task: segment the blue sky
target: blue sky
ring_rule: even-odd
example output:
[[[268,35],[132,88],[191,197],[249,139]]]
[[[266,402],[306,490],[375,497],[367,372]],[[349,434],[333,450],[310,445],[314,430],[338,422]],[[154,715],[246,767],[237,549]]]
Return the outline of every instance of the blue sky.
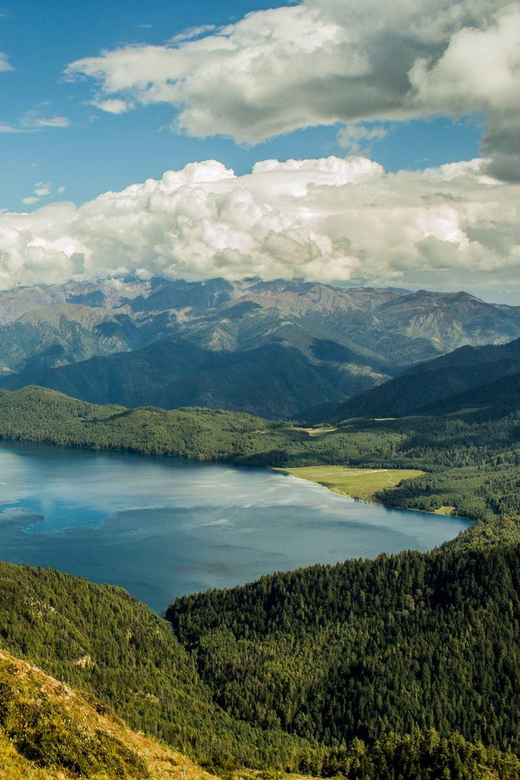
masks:
[[[226,24],[250,11],[277,6],[269,2],[210,2],[203,0],[193,3],[156,0],[146,5],[135,0],[80,3],[68,0],[26,0],[22,3],[2,4],[0,14],[1,46],[14,70],[3,74],[0,122],[18,127],[24,118],[66,117],[71,127],[44,128],[0,136],[0,207],[18,211],[23,208],[22,199],[30,195],[39,181],[66,187],[66,197],[79,204],[109,189],[119,189],[133,182],[160,176],[166,170],[183,166],[190,161],[215,157],[243,171],[263,156],[326,153],[334,139],[334,133],[309,133],[317,140],[290,142],[282,138],[279,147],[268,143],[268,150],[238,148],[233,142],[218,138],[202,141],[173,133],[167,129],[172,117],[172,107],[160,106],[119,117],[94,110],[90,104],[91,86],[63,81],[63,71],[69,62],[121,45],[141,43],[161,44],[187,28],[209,24]]]
[[[250,12],[283,5],[269,2],[232,1],[187,3],[156,0],[147,6],[135,0],[80,3],[61,0],[27,2],[2,5],[1,46],[14,70],[1,74],[2,100],[0,122],[21,129],[20,133],[5,133],[0,136],[0,209],[20,210],[32,205],[22,203],[40,183],[53,183],[53,190],[42,201],[68,198],[80,204],[109,189],[118,189],[150,177],[159,178],[165,170],[183,167],[187,162],[216,158],[239,173],[248,172],[256,161],[272,157],[280,159],[318,157],[344,153],[337,141],[337,126],[306,128],[253,145],[236,143],[231,139],[218,136],[200,140],[168,129],[175,111],[168,105],[157,105],[122,115],[112,115],[91,107],[92,84],[65,81],[62,74],[69,63],[105,50],[132,44],[161,44],[190,27],[228,24]],[[370,155],[388,170],[414,169],[476,157],[482,130],[477,120],[444,117],[394,124],[388,135],[371,146]],[[35,128],[32,123],[55,117],[66,118],[71,126]]]
[[[86,2],[28,0],[0,6],[0,85],[0,288],[85,277],[159,274],[196,279],[219,275],[234,278],[254,272],[264,277],[297,276],[319,281],[469,290],[490,300],[520,301],[520,7],[506,0],[305,0],[286,4],[254,0],[184,2],[93,0]]]

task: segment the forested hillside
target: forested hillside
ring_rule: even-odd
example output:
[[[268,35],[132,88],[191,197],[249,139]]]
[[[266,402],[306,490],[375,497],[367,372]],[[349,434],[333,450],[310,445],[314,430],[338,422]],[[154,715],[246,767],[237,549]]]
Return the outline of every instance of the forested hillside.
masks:
[[[378,495],[385,504],[432,511],[445,507],[460,515],[489,522],[504,512],[520,514],[520,489],[518,485],[518,466],[520,462],[520,418],[515,414],[489,420],[474,415],[429,417],[423,416],[399,420],[348,420],[334,428],[305,429],[295,425],[269,422],[249,415],[204,409],[184,409],[168,411],[156,408],[128,409],[116,406],[94,406],[45,389],[28,387],[16,392],[0,391],[0,438],[183,457],[204,460],[222,460],[248,466],[308,466],[326,464],[341,464],[375,468],[411,468],[427,472],[425,476],[403,482],[401,486]]]
[[[201,674],[219,704],[235,716],[267,728],[275,724],[286,731],[330,745],[351,743],[356,737],[371,743],[394,732],[401,734],[434,728],[447,735],[456,728],[467,738],[519,752],[520,620],[520,547],[518,543],[476,544],[470,549],[453,543],[429,554],[407,552],[391,557],[382,554],[375,561],[348,561],[341,564],[267,576],[253,584],[224,591],[212,591],[178,599],[166,612],[178,638],[194,654]]]

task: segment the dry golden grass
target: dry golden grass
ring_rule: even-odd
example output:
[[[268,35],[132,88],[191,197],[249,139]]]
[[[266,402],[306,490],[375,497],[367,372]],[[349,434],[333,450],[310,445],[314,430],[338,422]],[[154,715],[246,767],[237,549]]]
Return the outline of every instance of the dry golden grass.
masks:
[[[321,436],[338,431],[337,427],[326,425],[319,426],[313,427],[289,426],[283,430],[287,430],[298,431],[307,433],[311,437]]]
[[[197,766],[185,756],[158,742],[132,730],[109,715],[101,714],[77,692],[43,672],[33,665],[15,658],[5,651],[0,651],[0,665],[3,674],[11,674],[14,681],[14,696],[19,696],[22,701],[40,705],[43,711],[47,703],[74,723],[74,727],[84,733],[87,742],[90,735],[99,732],[119,742],[144,762],[150,780],[214,780],[214,777]],[[0,780],[70,780],[74,775],[57,767],[41,768],[18,752],[13,743],[0,728]],[[116,774],[105,771],[97,771],[89,776],[93,780],[116,780]],[[118,773],[117,780],[122,780]]]

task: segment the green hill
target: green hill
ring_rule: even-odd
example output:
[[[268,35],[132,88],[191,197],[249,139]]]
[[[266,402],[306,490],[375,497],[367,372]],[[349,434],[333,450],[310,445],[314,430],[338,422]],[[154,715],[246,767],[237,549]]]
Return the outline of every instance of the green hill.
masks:
[[[155,408],[126,409],[115,405],[95,406],[43,388],[27,387],[15,392],[0,391],[0,438],[59,444],[69,446],[117,450],[209,460],[222,460],[248,466],[296,467],[340,464],[365,468],[413,469],[427,473],[376,494],[376,499],[388,505],[431,511],[450,506],[456,514],[489,523],[503,513],[520,514],[520,494],[517,471],[520,460],[520,417],[516,415],[481,420],[475,415],[464,418],[424,416],[392,420],[349,420],[333,428],[307,429],[288,424],[270,422],[247,414],[192,408],[167,411]]]
[[[444,735],[458,729],[465,737],[507,749],[520,750],[518,727],[520,719],[520,547],[517,543],[449,545],[426,555],[407,551],[396,556],[381,555],[374,561],[354,561],[267,576],[251,585],[179,598],[166,612],[176,635],[197,660],[199,672],[212,691],[215,701],[234,716],[265,727],[274,723],[287,732],[330,745],[349,744],[357,737],[371,744],[395,732],[401,734],[434,728]]]

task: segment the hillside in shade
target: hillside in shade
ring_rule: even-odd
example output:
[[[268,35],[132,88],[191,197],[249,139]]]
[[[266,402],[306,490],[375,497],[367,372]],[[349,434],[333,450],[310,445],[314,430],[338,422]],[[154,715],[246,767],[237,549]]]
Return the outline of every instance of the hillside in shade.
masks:
[[[505,345],[476,347],[465,346],[446,355],[413,367],[397,377],[334,408],[328,408],[326,416],[335,419],[351,417],[386,417],[416,414],[446,414],[465,410],[498,417],[516,411],[520,408],[520,338]]]

